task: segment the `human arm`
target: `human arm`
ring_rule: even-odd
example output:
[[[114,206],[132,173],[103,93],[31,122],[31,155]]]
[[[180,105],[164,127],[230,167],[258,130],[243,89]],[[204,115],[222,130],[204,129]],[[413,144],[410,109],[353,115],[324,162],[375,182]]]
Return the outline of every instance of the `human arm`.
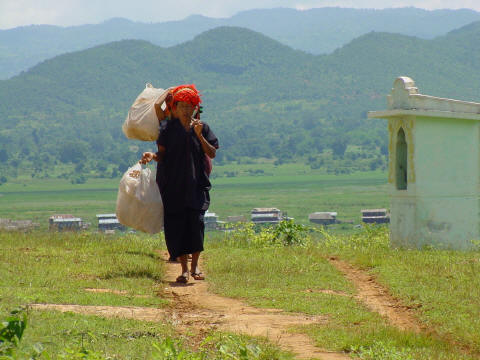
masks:
[[[157,116],[159,122],[163,121],[167,116],[166,111],[163,110],[161,106],[165,102],[168,104],[170,100],[172,95],[169,88],[158,98],[154,104],[155,112]],[[166,109],[167,111],[168,107],[168,105]]]
[[[140,161],[138,161],[142,164],[146,164],[152,161],[153,160],[157,162],[162,161],[165,154],[165,149],[162,145],[158,145],[158,151],[157,153],[149,152],[144,152]]]
[[[216,147],[209,142],[204,136],[202,130],[203,130],[204,124],[199,120],[197,119],[192,121],[192,125],[194,128],[195,133],[200,142],[202,149],[207,156],[212,159],[215,158],[216,154]]]

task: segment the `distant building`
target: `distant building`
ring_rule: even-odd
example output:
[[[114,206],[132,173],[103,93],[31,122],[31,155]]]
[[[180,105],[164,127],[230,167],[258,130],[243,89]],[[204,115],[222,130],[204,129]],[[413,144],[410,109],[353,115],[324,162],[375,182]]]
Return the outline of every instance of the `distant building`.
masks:
[[[207,211],[204,216],[204,222],[206,231],[207,230],[213,230],[217,229],[219,221],[218,220],[219,217],[214,213],[212,212]]]
[[[82,219],[78,218],[71,214],[56,214],[49,217],[49,230],[80,230],[82,223]]]
[[[76,217],[71,214],[56,214],[49,217],[49,229],[52,229],[53,225],[55,220],[62,219],[71,219]]]
[[[315,212],[310,214],[309,215],[309,221],[316,224],[327,225],[331,224],[335,224],[337,221],[336,216],[337,218],[337,212]]]
[[[375,223],[379,224],[384,223],[389,223],[390,221],[390,217],[386,209],[363,209],[365,210],[361,210],[362,218],[362,222],[367,223]]]
[[[39,226],[39,224],[35,223],[31,220],[14,220],[2,218],[0,218],[0,230],[9,231],[24,231],[31,230]]]
[[[70,218],[54,218],[51,223],[49,228],[52,230],[65,231],[77,231],[82,229],[83,227],[83,222],[81,218],[72,217]]]
[[[97,214],[96,216],[97,220],[104,219],[115,219],[117,218],[115,213],[111,213],[107,214]]]
[[[281,221],[285,219],[280,209],[274,208],[254,208],[251,212],[251,221],[257,224],[277,224]]]
[[[112,214],[98,214],[96,215],[98,222],[98,230],[107,233],[111,233],[116,231],[114,230],[124,231],[126,230],[125,226],[119,223],[115,213],[110,213]]]

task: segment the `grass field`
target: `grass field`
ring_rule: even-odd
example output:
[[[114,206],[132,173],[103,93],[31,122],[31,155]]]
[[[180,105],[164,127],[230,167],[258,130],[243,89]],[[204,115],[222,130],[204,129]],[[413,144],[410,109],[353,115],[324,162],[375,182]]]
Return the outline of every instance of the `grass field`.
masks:
[[[327,233],[303,233],[300,238],[309,240],[294,246],[271,245],[261,234],[242,232],[226,234],[218,232],[207,233],[206,264],[212,291],[226,296],[240,298],[255,306],[326,316],[330,320],[325,324],[312,325],[295,330],[310,335],[320,347],[349,353],[352,358],[393,360],[400,359],[475,359],[480,357],[480,253],[476,251],[460,252],[428,249],[420,251],[389,248],[387,230],[383,227],[353,231],[339,227]],[[162,237],[133,234],[107,236],[90,232],[58,234],[40,230],[26,234],[0,232],[0,314],[3,319],[13,308],[35,302],[43,302],[97,305],[164,307],[168,302],[160,293],[164,269],[155,250],[163,247]],[[308,213],[314,211],[338,211],[340,220],[351,219],[358,223],[361,208],[388,207],[385,173],[377,172],[335,176],[309,170],[302,165],[288,164],[276,167],[269,164],[245,164],[236,166],[215,167],[219,173],[237,172],[234,177],[221,176],[213,179],[212,209],[223,218],[229,215],[248,215],[251,208],[259,206],[276,206],[305,224]],[[99,358],[129,359],[152,358],[164,359],[156,351],[168,352],[173,338],[176,349],[185,349],[185,360],[236,358],[221,355],[218,348],[210,344],[207,349],[192,348],[188,340],[169,324],[155,324],[132,320],[107,319],[69,313],[30,311],[28,327],[22,345],[27,353],[39,341],[51,355],[86,348],[99,354]],[[0,186],[0,217],[35,220],[46,227],[47,217],[54,213],[71,213],[84,218],[95,226],[95,214],[114,211],[118,180],[90,180],[81,186],[51,179],[46,181],[8,183]],[[353,298],[355,287],[328,262],[330,257],[338,257],[366,271],[413,311],[427,330],[419,334],[400,330]],[[261,340],[213,332],[206,337],[235,354],[253,346],[263,355],[251,359],[287,359],[291,357]],[[84,291],[88,287],[113,289],[122,293],[93,293]],[[260,166],[265,171],[261,177],[252,175]],[[237,240],[246,234],[244,241]]]
[[[345,352],[353,358],[377,360],[416,359],[477,359],[480,355],[480,304],[479,251],[462,252],[427,250],[419,251],[390,249],[386,228],[378,227],[351,235],[301,234],[302,244],[291,246],[274,244],[257,234],[241,240],[246,233],[210,234],[207,242],[206,263],[211,290],[222,295],[241,299],[257,307],[278,308],[290,312],[327,316],[328,321],[298,328],[294,331],[309,334],[321,348]],[[84,233],[64,233],[54,234],[42,231],[25,234],[14,232],[0,234],[0,319],[4,319],[10,310],[31,303],[48,303],[123,306],[165,307],[170,300],[162,298],[163,265],[155,251],[164,247],[161,237],[132,234],[121,236],[108,236]],[[69,351],[74,353],[83,349],[99,356],[83,357],[89,359],[180,359],[189,360],[212,359],[287,359],[291,358],[263,340],[217,332],[201,335],[208,344],[206,349],[194,347],[188,337],[177,332],[174,323],[161,324],[135,320],[106,319],[93,316],[47,311],[29,310],[28,325],[20,350],[26,354],[39,342],[53,358],[73,359],[82,357],[59,357]],[[411,307],[426,329],[420,333],[400,330],[354,298],[355,287],[328,262],[332,256],[346,260],[370,273],[406,305]],[[165,354],[172,345],[168,339],[173,339],[176,349],[183,349],[185,356],[169,357],[155,355],[159,346]],[[261,356],[240,357],[241,350],[253,346]],[[85,288],[108,288],[118,293],[90,293]],[[235,356],[219,352],[221,343],[225,345]]]
[[[88,359],[92,360],[121,359],[197,360],[214,359],[222,360],[233,359],[245,359],[241,355],[245,350],[252,359],[265,360],[274,359],[289,360],[292,356],[281,352],[274,346],[261,339],[213,331],[202,334],[202,344],[193,344],[190,338],[199,334],[180,334],[172,323],[110,318],[49,311],[28,310],[27,327],[18,350],[14,356],[8,357],[5,348],[5,322],[11,310],[34,303],[75,304],[109,306],[136,306],[162,308],[170,301],[162,298],[162,291],[164,271],[163,264],[155,250],[163,249],[163,241],[159,236],[152,237],[137,234],[117,237],[82,233],[51,233],[38,231],[33,233],[0,232],[0,317],[0,358],[6,360],[19,359],[30,359],[36,348],[44,349],[39,359]],[[88,292],[87,288],[108,289],[115,292]]]
[[[316,211],[337,211],[339,220],[352,220],[359,224],[361,208],[369,208],[388,207],[388,200],[386,192],[386,174],[382,172],[359,173],[337,176],[324,174],[319,171],[313,170],[302,164],[286,164],[277,166],[267,164],[248,164],[221,166],[216,166],[214,171],[220,174],[227,172],[237,172],[235,177],[217,177],[212,179],[213,187],[211,194],[212,204],[210,210],[217,213],[223,221],[230,215],[245,215],[248,219],[251,209],[255,207],[277,207],[301,223],[308,223],[308,213]],[[0,218],[30,219],[40,224],[42,228],[46,228],[48,217],[53,214],[62,214],[66,213],[81,217],[92,224],[95,229],[96,222],[95,214],[114,212],[119,179],[90,179],[84,184],[73,185],[63,179],[34,180],[5,183],[0,188]],[[254,176],[250,174],[260,169],[264,171],[262,176]]]
[[[256,306],[281,308],[287,311],[326,315],[330,318],[329,323],[304,328],[317,342],[320,347],[351,352],[352,356],[368,359],[476,359],[480,357],[480,294],[479,261],[480,255],[478,251],[462,252],[431,250],[415,251],[390,248],[387,227],[374,228],[352,235],[314,235],[311,242],[304,245],[291,247],[262,245],[262,241],[255,243],[251,239],[243,241],[237,237],[234,242],[224,240],[211,243],[207,252],[210,280],[215,291],[227,296],[241,298]],[[355,288],[327,260],[332,257],[339,257],[369,272],[407,306],[411,308],[426,329],[418,334],[411,331],[402,331],[391,325],[376,313],[369,310],[363,304],[348,296],[355,293]],[[234,235],[226,234],[226,240]]]

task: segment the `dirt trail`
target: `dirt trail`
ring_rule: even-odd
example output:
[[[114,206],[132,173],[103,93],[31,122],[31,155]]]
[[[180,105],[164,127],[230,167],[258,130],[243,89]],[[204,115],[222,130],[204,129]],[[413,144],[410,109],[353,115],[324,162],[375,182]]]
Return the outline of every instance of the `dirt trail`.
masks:
[[[290,332],[291,327],[317,323],[325,323],[328,318],[320,316],[310,316],[303,314],[287,314],[277,309],[261,309],[249,306],[238,300],[222,297],[209,292],[206,281],[196,281],[192,279],[186,284],[179,284],[174,281],[180,272],[180,264],[166,262],[166,272],[162,297],[172,299],[171,304],[165,309],[134,307],[93,306],[42,304],[31,304],[32,308],[48,310],[66,311],[108,317],[119,317],[150,321],[169,321],[181,332],[190,332],[194,330],[201,334],[212,329],[216,329],[240,333],[255,336],[263,336],[281,348],[295,354],[298,359],[318,359],[327,360],[350,359],[346,354],[325,351],[314,346],[313,340],[306,335]],[[166,254],[162,254],[162,258],[166,259]],[[106,289],[97,289],[105,293]],[[85,291],[93,291],[92,288]]]
[[[70,312],[89,315],[93,315],[103,317],[118,317],[122,318],[156,322],[163,322],[165,319],[165,310],[162,309],[139,307],[105,306],[79,305],[48,304],[31,304],[30,308],[41,310],[54,310],[62,312]]]
[[[174,282],[180,271],[179,264],[167,263],[166,272],[167,285],[164,291],[167,297],[172,297],[172,316],[175,316],[179,324],[190,326],[196,326],[200,329],[214,325],[218,329],[242,333],[255,336],[264,336],[283,349],[295,353],[298,359],[323,359],[327,360],[344,359],[351,359],[343,354],[324,351],[314,346],[313,342],[308,336],[289,332],[288,327],[317,323],[323,323],[327,321],[326,317],[291,314],[284,314],[280,309],[261,309],[249,306],[238,300],[223,297],[210,293],[206,282],[192,280],[186,285],[180,285]]]
[[[166,274],[161,296],[171,300],[170,306],[163,309],[136,307],[93,306],[42,304],[32,304],[31,308],[50,310],[66,311],[108,317],[117,317],[159,322],[169,321],[181,332],[190,334],[193,329],[200,335],[212,329],[217,329],[257,336],[264,336],[283,349],[294,353],[298,359],[323,359],[327,360],[350,359],[346,354],[324,351],[314,346],[313,341],[306,335],[290,332],[289,328],[302,325],[328,322],[327,317],[298,314],[288,314],[278,309],[261,309],[246,305],[242,301],[223,297],[209,292],[207,282],[190,279],[189,284],[179,284],[174,281],[180,272],[179,264],[166,262]],[[356,286],[357,293],[354,297],[372,310],[383,316],[393,325],[403,330],[418,332],[426,329],[415,317],[412,310],[390,295],[387,289],[376,282],[374,277],[344,261],[332,257],[328,261]],[[101,292],[110,292],[120,295],[129,295],[125,292],[108,289],[85,289],[86,291]],[[315,290],[307,289],[306,292],[320,291],[340,296],[351,296],[344,293],[325,290]],[[166,260],[168,254],[160,253],[161,257]]]
[[[404,305],[398,300],[391,296],[387,289],[376,282],[375,278],[371,275],[362,270],[358,269],[346,262],[333,257],[328,260],[335,267],[349,280],[353,283],[357,290],[356,298],[367,306],[371,310],[378,313],[387,319],[393,325],[403,330],[415,331],[417,334],[425,328],[416,318],[413,313],[412,309]]]

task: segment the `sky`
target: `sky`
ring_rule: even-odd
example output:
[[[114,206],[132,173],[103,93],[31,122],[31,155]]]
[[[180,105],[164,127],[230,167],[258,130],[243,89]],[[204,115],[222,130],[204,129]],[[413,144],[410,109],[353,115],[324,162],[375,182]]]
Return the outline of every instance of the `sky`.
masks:
[[[373,8],[379,9],[397,7],[416,7],[430,10],[437,9],[454,9],[465,8],[480,11],[480,0],[474,0],[172,0],[63,0],[0,0],[0,29],[5,29],[34,24],[47,24],[63,26],[97,23],[115,17],[121,17],[140,22],[161,22],[173,20],[180,20],[190,15],[199,14],[210,17],[229,17],[241,11],[252,9],[284,7],[305,10],[312,8],[328,7]]]

